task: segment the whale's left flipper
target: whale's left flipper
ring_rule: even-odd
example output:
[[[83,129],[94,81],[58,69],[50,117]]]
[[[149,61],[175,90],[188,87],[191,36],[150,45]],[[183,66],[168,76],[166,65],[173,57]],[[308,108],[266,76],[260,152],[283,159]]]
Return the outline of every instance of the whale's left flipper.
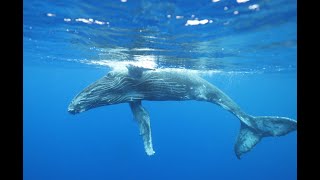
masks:
[[[145,151],[146,151],[147,155],[151,156],[152,155],[156,152],[153,150],[151,133],[150,118],[148,113],[145,108],[141,105],[141,101],[135,101],[129,103],[131,110],[134,116],[134,117],[138,123],[139,124],[140,134],[143,138]]]

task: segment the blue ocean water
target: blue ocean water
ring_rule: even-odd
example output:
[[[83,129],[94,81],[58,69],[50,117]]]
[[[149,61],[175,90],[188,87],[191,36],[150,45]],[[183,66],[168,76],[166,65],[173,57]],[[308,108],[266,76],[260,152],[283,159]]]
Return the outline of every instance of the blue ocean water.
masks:
[[[297,76],[296,1],[292,0],[241,0],[184,0],[167,1],[145,0],[121,0],[105,1],[65,0],[61,1],[43,0],[24,0],[23,10],[23,175],[25,180],[93,180],[112,179],[116,180],[139,179],[171,180],[184,179],[188,180],[203,179],[249,179],[256,180],[297,179],[297,133],[293,132],[285,136],[265,138],[240,160],[235,157],[234,144],[239,132],[240,124],[238,119],[222,108],[209,103],[193,101],[143,102],[151,117],[153,143],[156,154],[150,157],[145,154],[138,127],[127,103],[97,108],[75,115],[68,114],[67,107],[73,97],[88,85],[103,76],[112,69],[122,68],[129,63],[148,67],[182,69],[187,73],[197,73],[229,95],[246,112],[253,115],[270,115],[297,118]]]

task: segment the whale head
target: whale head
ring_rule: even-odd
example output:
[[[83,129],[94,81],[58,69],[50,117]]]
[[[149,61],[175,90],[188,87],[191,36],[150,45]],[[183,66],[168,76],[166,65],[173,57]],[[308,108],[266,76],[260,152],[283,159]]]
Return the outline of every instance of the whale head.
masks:
[[[126,101],[125,95],[128,90],[124,85],[127,78],[127,75],[120,72],[109,72],[108,74],[87,87],[74,97],[68,107],[68,112],[72,114],[76,114],[98,107],[102,106],[115,104],[122,103]]]

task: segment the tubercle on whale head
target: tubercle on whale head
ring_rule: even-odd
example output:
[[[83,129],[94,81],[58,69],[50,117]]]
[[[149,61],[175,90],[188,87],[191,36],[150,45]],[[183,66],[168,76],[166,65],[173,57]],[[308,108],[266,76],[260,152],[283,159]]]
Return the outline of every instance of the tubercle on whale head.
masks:
[[[110,94],[109,90],[106,90],[101,84],[100,80],[95,83],[89,86],[79,93],[71,102],[68,107],[68,112],[72,114],[76,114],[87,111],[94,108],[101,106],[109,105],[110,99],[109,101],[110,98],[108,94]]]
[[[68,112],[71,114],[77,114],[88,110],[95,107],[97,103],[101,100],[100,95],[101,97],[101,91],[99,87],[99,84],[101,84],[100,80],[97,81],[84,89],[78,94],[74,97],[68,106]]]
[[[122,78],[120,77],[126,77],[124,76],[118,76],[119,74],[115,72],[109,72],[107,75],[101,78],[84,89],[77,95],[75,96],[71,102],[68,107],[68,112],[71,114],[77,114],[88,110],[94,108],[102,106],[114,104],[119,103],[121,103],[121,84]]]
[[[90,108],[86,107],[86,104],[84,100],[85,100],[83,95],[84,93],[82,92],[76,96],[71,102],[68,106],[68,111],[69,113],[74,115],[85,111],[89,109]]]
[[[70,107],[70,104],[68,107],[68,111],[69,113],[74,115],[78,113],[74,108]]]

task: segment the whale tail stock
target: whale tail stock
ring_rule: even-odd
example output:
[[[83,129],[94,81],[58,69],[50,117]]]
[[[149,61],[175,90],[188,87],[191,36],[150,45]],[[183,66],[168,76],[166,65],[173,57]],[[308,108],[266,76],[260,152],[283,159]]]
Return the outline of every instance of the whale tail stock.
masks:
[[[237,138],[236,143],[234,147],[237,158],[240,159],[243,154],[250,151],[263,137],[274,136],[282,136],[287,134],[297,129],[297,122],[294,120],[286,117],[268,116],[251,116],[247,115],[246,121],[240,121],[241,123],[240,132]]]

